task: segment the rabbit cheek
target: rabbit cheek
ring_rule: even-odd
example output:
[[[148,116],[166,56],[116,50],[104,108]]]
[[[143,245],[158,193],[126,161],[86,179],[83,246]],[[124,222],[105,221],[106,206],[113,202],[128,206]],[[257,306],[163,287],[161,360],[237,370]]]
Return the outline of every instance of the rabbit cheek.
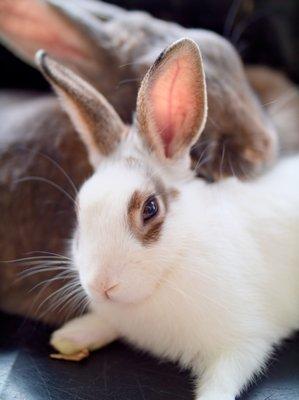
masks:
[[[116,303],[131,304],[136,304],[141,302],[145,300],[151,296],[154,291],[155,287],[154,282],[152,282],[150,278],[146,275],[141,274],[137,277],[130,277],[130,272],[128,272],[128,278],[126,281],[122,281],[121,285],[115,291],[113,290],[109,299],[111,301]]]
[[[120,263],[115,264],[107,262],[103,268],[98,264],[97,259],[101,258],[100,254],[96,259],[90,259],[87,252],[79,251],[75,251],[73,255],[74,263],[78,268],[80,282],[85,292],[91,301],[95,304],[105,303],[136,304],[143,301],[152,295],[158,285],[157,282],[157,276],[156,265],[152,263],[147,259],[151,257],[144,256],[143,251],[140,247],[140,242],[137,246],[136,253],[134,252],[129,255],[130,242],[127,247],[128,251],[124,251],[123,256],[119,255],[116,260],[122,260],[122,264]],[[133,238],[134,242],[137,239]],[[90,261],[86,262],[87,258]]]

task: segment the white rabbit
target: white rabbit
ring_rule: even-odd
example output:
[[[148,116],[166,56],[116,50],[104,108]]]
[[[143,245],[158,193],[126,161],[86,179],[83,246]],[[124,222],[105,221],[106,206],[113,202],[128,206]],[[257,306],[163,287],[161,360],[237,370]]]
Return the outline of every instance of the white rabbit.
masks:
[[[198,138],[204,127],[207,111],[206,88],[200,53],[196,44],[188,39],[182,39],[165,50],[150,69],[142,82],[137,101],[137,127],[127,128],[112,108],[98,92],[83,80],[42,52],[37,55],[37,63],[57,92],[85,144],[95,172],[80,188],[78,199],[78,220],[72,243],[71,255],[82,285],[90,301],[90,313],[71,321],[53,334],[51,344],[59,351],[70,354],[83,348],[96,349],[116,339],[121,338],[157,356],[179,362],[182,366],[191,368],[197,378],[196,400],[233,400],[264,367],[273,347],[299,327],[299,156],[282,161],[274,169],[255,181],[244,183],[232,177],[213,185],[194,178],[189,168],[188,154],[190,147]]]

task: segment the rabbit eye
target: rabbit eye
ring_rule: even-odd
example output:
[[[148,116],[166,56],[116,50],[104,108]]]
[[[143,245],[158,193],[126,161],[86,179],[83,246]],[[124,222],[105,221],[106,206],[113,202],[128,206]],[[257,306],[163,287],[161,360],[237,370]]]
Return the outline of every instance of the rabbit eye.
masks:
[[[158,201],[156,197],[154,196],[152,196],[145,202],[142,213],[143,222],[145,223],[147,222],[155,216],[156,216],[159,210]]]

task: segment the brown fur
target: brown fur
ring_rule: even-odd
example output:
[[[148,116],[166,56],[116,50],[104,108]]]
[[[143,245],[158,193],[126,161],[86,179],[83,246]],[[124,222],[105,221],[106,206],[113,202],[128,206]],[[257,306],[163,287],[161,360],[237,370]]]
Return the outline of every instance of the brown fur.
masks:
[[[287,154],[294,153],[299,151],[299,90],[283,73],[264,66],[252,66],[246,68],[246,73],[250,83],[257,94],[263,106],[267,112],[279,134],[279,146],[282,154]]]
[[[161,233],[162,227],[164,221],[165,215],[166,210],[165,205],[160,203],[159,211],[159,215],[151,220],[144,226],[141,217],[142,209],[146,200],[148,199],[151,194],[149,193],[142,193],[136,190],[133,194],[128,206],[128,216],[129,228],[134,236],[145,246],[147,246],[157,241]],[[161,197],[159,201],[161,203]]]
[[[142,242],[145,245],[149,245],[152,243],[157,242],[160,236],[164,220],[160,221],[157,221],[151,224],[151,225],[145,234],[143,235]]]
[[[18,180],[31,176],[43,177],[62,187],[74,197],[70,184],[58,168],[50,159],[58,163],[71,177],[78,188],[91,173],[85,149],[66,116],[61,110],[55,98],[45,97],[33,100],[24,95],[0,95],[0,115],[2,122],[0,129],[0,205],[1,213],[0,236],[0,255],[1,261],[33,256],[32,251],[47,251],[61,254],[65,254],[68,239],[70,239],[75,220],[75,214],[72,202],[62,193],[47,183],[35,180],[20,182]],[[60,311],[61,307],[51,312],[46,311],[52,304],[50,300],[39,310],[39,304],[67,281],[55,281],[44,291],[42,285],[31,293],[30,290],[41,281],[56,276],[53,272],[40,273],[25,279],[19,279],[19,273],[27,268],[27,261],[20,263],[0,263],[0,304],[2,310],[40,319],[48,323],[57,324],[63,321],[66,317],[74,315],[71,311],[72,304]],[[9,113],[14,114],[9,125],[7,121]]]
[[[229,43],[210,32],[198,29],[187,30],[175,24],[155,19],[144,13],[129,12],[102,2],[68,1],[60,1],[50,9],[63,16],[73,30],[73,35],[81,35],[83,41],[92,42],[92,50],[85,59],[85,63],[71,57],[62,58],[57,52],[64,44],[62,34],[62,42],[56,42],[56,50],[51,52],[51,47],[39,33],[43,31],[47,17],[49,25],[53,24],[54,13],[43,8],[41,20],[34,18],[36,35],[31,41],[31,46],[36,49],[43,48],[54,54],[57,58],[78,71],[100,90],[117,110],[125,122],[129,122],[134,109],[138,83],[163,48],[179,38],[189,37],[195,40],[200,47],[203,56],[207,85],[209,109],[208,122],[202,136],[192,150],[192,161],[197,173],[213,180],[233,174],[246,178],[262,171],[272,162],[276,155],[276,143],[267,126],[267,119],[246,80],[243,66],[237,53]],[[12,21],[20,26],[28,20],[32,21],[31,14],[41,12],[36,0],[15,0],[10,6],[11,12],[5,12],[6,24]],[[7,41],[14,39],[14,49],[22,50],[22,32],[18,31],[16,35],[12,37],[9,29],[2,29],[0,24],[0,35]],[[26,13],[21,13],[19,5],[27,2]],[[8,0],[0,0],[0,11],[4,7]],[[86,68],[86,62],[91,68]]]
[[[114,35],[103,31],[99,19],[83,8],[86,4],[85,0],[81,1],[79,7],[78,2],[62,0],[53,4],[46,0],[0,0],[0,41],[9,47],[23,59],[35,66],[34,56],[37,50],[44,49],[56,59],[83,76],[103,93],[116,108],[122,119],[130,121],[132,113],[131,109],[138,85],[130,68],[125,66],[121,67],[119,56],[112,51],[115,45],[110,42]],[[130,79],[130,85],[120,84],[123,80]]]
[[[56,62],[44,53],[40,53],[38,60],[39,66],[46,77],[62,97],[67,105],[68,110],[71,116],[74,116],[73,121],[86,145],[89,150],[98,149],[102,155],[106,156],[113,152],[121,141],[125,128],[120,118],[113,108],[102,95],[78,76],[68,69]]]
[[[134,192],[130,200],[128,207],[128,218],[129,228],[134,236],[145,246],[149,246],[153,243],[157,242],[161,234],[163,228],[163,224],[168,210],[170,200],[175,198],[174,192],[166,189],[166,188],[160,179],[150,177],[152,178],[148,185],[153,185],[153,191],[142,192],[138,191]],[[157,216],[150,220],[144,225],[141,219],[142,210],[146,200],[152,195],[158,196],[157,197],[159,205],[159,210]]]

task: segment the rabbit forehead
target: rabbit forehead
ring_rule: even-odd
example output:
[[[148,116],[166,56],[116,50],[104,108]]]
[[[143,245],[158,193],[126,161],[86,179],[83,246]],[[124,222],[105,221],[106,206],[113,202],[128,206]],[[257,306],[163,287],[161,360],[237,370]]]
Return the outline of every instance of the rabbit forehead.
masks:
[[[146,246],[155,242],[159,239],[167,212],[168,208],[169,202],[175,195],[173,188],[168,190],[161,178],[136,159],[131,158],[117,163],[104,166],[95,173],[83,186],[79,194],[79,227],[82,233],[85,232],[88,237],[101,234],[109,235],[116,230],[117,236],[122,242],[120,232],[128,233],[130,238],[135,237],[142,245]],[[154,221],[149,223],[146,227],[142,226],[140,215],[144,204],[151,195],[156,195],[158,198],[160,212],[158,216]]]
[[[111,210],[115,209],[115,212],[127,210],[128,205],[133,195],[136,191],[143,193],[155,190],[155,184],[156,180],[153,173],[144,165],[136,159],[132,158],[126,158],[117,162],[110,162],[102,165],[94,174],[91,178],[87,180],[80,190],[79,195],[79,210],[82,212],[93,209],[102,209],[103,205],[108,205]]]

